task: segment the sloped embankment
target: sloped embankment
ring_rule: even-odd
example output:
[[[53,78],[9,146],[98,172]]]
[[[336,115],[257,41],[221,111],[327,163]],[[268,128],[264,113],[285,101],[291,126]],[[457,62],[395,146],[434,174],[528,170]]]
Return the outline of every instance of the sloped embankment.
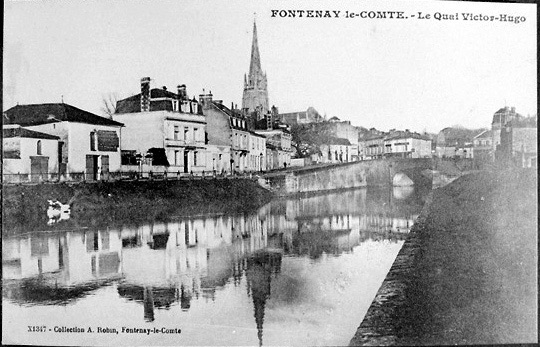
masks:
[[[535,170],[509,170],[502,172],[479,172],[461,177],[447,186],[434,191],[431,202],[413,229],[350,344],[355,345],[419,345],[537,343],[537,179]]]
[[[210,180],[105,182],[81,184],[47,184],[28,186],[3,186],[3,232],[7,233],[19,230],[40,230],[46,227],[46,210],[48,206],[47,200],[58,200],[65,203],[74,198],[70,220],[62,224],[69,228],[74,223],[86,226],[102,226],[116,223],[146,221],[144,220],[166,219],[176,215],[189,215],[205,213],[233,213],[254,210],[270,200],[273,195],[252,180],[244,179],[208,179]]]

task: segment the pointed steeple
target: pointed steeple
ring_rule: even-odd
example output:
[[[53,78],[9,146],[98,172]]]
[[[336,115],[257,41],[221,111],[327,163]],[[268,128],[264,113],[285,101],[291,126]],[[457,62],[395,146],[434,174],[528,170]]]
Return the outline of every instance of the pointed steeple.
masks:
[[[250,66],[249,73],[250,78],[255,77],[261,70],[260,54],[259,51],[257,33],[257,29],[255,20],[254,19],[253,28],[253,37],[252,41],[251,60]]]
[[[258,39],[256,22],[254,19],[253,26],[253,35],[249,73],[244,81],[244,90],[242,102],[242,109],[248,113],[246,114],[251,114],[260,109],[260,115],[264,115],[269,111],[268,104],[268,94],[266,73],[263,72],[261,66],[260,54],[258,44]]]

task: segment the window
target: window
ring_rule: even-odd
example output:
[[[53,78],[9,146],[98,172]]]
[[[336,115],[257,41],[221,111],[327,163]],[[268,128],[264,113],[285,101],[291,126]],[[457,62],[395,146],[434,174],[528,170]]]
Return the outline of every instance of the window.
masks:
[[[180,164],[180,151],[176,150],[175,152],[174,150],[174,165],[177,166]]]
[[[38,140],[37,143],[37,155],[42,155],[42,147],[41,140]]]
[[[188,135],[189,129],[190,128],[186,127],[184,129],[184,141],[187,141],[188,139]]]
[[[193,140],[195,143],[198,139],[198,130],[199,130],[198,128],[194,128],[193,135]]]
[[[193,161],[193,165],[196,166],[197,166],[198,154],[198,152],[196,151],[194,152]]]
[[[174,140],[179,140],[179,126],[174,126]]]
[[[91,132],[90,135],[90,150],[92,151],[96,151],[96,143],[97,137],[96,139],[96,134],[95,132]]]
[[[179,104],[178,100],[174,100],[172,101],[173,103],[173,111],[177,112],[179,111],[178,106],[179,108]]]
[[[121,153],[121,165],[138,165],[138,163],[135,150],[122,150]]]
[[[64,142],[60,141],[58,143],[58,159],[59,163],[60,163],[64,162],[62,160],[62,151],[63,153],[62,147],[63,149]]]

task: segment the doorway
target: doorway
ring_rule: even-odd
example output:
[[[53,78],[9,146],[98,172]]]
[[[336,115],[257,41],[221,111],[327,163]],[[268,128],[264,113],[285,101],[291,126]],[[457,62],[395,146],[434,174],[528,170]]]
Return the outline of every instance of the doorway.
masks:
[[[98,162],[99,156],[95,155],[86,155],[86,179],[89,180],[97,180],[98,178],[98,174],[99,164]]]
[[[34,182],[39,182],[39,181],[44,179],[48,179],[48,157],[38,156],[32,156],[30,157],[31,161],[31,181]]]
[[[184,159],[183,161],[184,173],[188,173],[189,171],[189,151],[184,151]]]

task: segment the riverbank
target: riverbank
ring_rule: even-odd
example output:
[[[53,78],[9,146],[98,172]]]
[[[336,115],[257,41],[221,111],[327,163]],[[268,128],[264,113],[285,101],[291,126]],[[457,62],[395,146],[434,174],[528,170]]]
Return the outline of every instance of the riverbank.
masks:
[[[164,220],[173,216],[207,213],[240,213],[254,210],[271,200],[273,194],[260,186],[256,181],[248,179],[206,179],[208,180],[178,181],[157,181],[101,182],[81,184],[52,184],[3,186],[3,233],[15,233],[21,229],[25,231],[61,227],[67,228],[81,226],[103,226],[126,222],[137,222],[153,220]],[[58,200],[65,204],[73,198],[70,219],[52,227],[46,227],[48,200]]]
[[[417,221],[366,315],[349,345],[423,345],[537,343],[537,237],[537,172],[533,170],[511,170],[502,172],[479,172],[461,177],[448,185],[434,191],[430,201]]]

